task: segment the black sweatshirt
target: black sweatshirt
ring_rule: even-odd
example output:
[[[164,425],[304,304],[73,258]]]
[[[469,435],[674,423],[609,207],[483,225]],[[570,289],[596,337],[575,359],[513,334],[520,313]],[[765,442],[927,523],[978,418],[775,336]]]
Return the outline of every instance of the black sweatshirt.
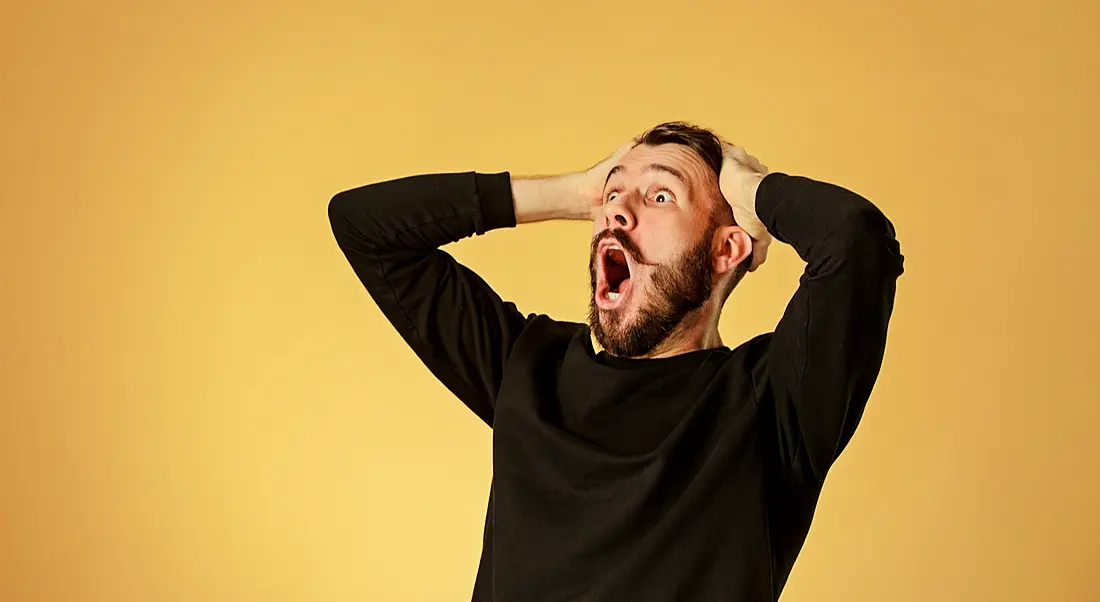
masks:
[[[735,347],[700,350],[662,359],[624,359],[594,352],[587,326],[521,311],[440,247],[466,237],[516,225],[510,175],[467,172],[412,176],[348,190],[333,196],[328,209],[334,236],[354,271],[383,313],[433,374],[493,430],[493,470],[479,571],[473,589],[474,602],[776,601],[806,537],[826,472],[853,435],[880,369],[902,258],[891,222],[866,199],[839,186],[774,172],[758,186],[757,215],[777,240],[791,245],[808,265],[777,328]]]

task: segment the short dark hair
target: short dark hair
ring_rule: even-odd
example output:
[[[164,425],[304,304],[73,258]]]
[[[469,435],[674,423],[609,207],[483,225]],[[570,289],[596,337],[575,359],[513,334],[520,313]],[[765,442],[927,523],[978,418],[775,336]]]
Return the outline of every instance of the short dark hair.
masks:
[[[635,143],[653,146],[664,144],[678,144],[689,148],[697,153],[707,164],[717,177],[720,172],[723,156],[721,139],[711,130],[682,121],[674,121],[660,124],[646,131],[635,139]]]
[[[713,172],[716,178],[720,175],[723,158],[722,141],[712,130],[683,121],[673,121],[663,123],[651,128],[634,139],[636,145],[654,146],[664,144],[678,144],[686,147],[698,154]],[[712,227],[707,229],[707,233],[712,233],[716,227],[725,224],[736,224],[731,210],[719,192],[712,207],[711,218]],[[753,258],[751,253],[739,264],[725,286],[720,292],[720,302],[724,303],[728,296],[744,276]]]

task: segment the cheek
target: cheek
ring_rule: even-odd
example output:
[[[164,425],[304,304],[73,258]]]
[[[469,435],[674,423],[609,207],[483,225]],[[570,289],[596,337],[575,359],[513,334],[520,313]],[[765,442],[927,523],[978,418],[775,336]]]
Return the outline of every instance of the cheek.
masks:
[[[658,265],[669,266],[674,264],[680,256],[680,248],[673,241],[665,239],[656,239],[649,242],[642,247],[648,261]],[[651,271],[656,266],[645,266]]]

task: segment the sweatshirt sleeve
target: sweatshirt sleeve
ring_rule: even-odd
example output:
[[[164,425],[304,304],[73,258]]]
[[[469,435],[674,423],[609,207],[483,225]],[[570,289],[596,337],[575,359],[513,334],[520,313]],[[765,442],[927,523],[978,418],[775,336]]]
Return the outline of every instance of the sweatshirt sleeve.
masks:
[[[509,173],[485,174],[469,172],[419,175],[359,187],[336,194],[329,203],[328,212],[333,234],[351,267],[383,314],[426,366],[458,398],[489,426],[493,425],[495,401],[510,350],[528,320],[513,303],[502,300],[486,282],[439,247],[461,239],[516,225]]]
[[[897,278],[903,273],[903,260],[893,225],[876,206],[856,193],[834,185],[780,173],[771,173],[762,180],[756,195],[757,214],[775,239],[791,245],[806,264],[800,283],[771,338],[767,356],[766,383],[774,403],[781,464],[790,471],[820,482],[851,438],[876,381],[884,355],[888,324],[893,308]]]

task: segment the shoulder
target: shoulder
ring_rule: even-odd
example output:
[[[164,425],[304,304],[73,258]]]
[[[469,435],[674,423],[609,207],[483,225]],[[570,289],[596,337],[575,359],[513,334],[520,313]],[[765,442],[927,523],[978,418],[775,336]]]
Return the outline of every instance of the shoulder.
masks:
[[[731,363],[751,369],[761,366],[766,362],[767,354],[771,344],[774,333],[768,332],[756,336],[742,343],[731,350],[729,356]]]
[[[586,325],[582,323],[558,320],[546,314],[533,313],[527,315],[526,320],[525,333],[548,335],[565,335],[572,336],[579,332],[588,329]]]
[[[765,394],[767,379],[769,350],[773,340],[774,333],[768,332],[753,337],[738,345],[730,351],[725,361],[724,370],[731,376],[733,381],[750,385],[755,394],[754,396],[759,399],[761,395]]]
[[[581,335],[587,336],[588,330],[586,325],[582,323],[558,320],[544,314],[533,313],[526,316],[524,327],[516,344],[528,347],[535,347],[552,346],[557,342],[567,342]]]

